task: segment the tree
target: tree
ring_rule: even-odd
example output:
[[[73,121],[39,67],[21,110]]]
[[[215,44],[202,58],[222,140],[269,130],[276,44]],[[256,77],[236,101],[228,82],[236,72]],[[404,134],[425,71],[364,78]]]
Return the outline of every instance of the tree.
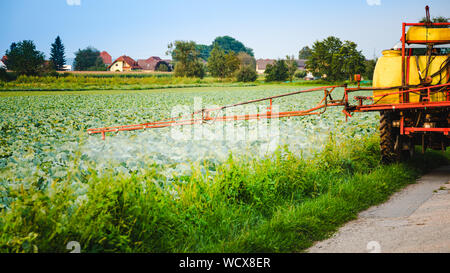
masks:
[[[307,46],[303,47],[299,52],[299,59],[308,59],[311,55],[311,49]]]
[[[296,72],[298,68],[296,60],[295,61],[294,56],[286,56],[286,62],[288,69],[288,75],[289,81],[293,81],[295,73]]]
[[[222,78],[228,77],[232,76],[234,72],[238,69],[240,65],[240,61],[236,54],[232,51],[228,53],[224,53],[226,52],[216,44],[215,44],[208,60],[207,67],[212,76]]]
[[[6,57],[7,57],[5,65],[6,65],[8,69],[15,71],[19,75],[38,75],[42,73],[44,64],[45,62],[43,53],[37,50],[33,42],[29,40],[25,40],[18,43],[13,43],[10,45],[10,49],[6,51]]]
[[[216,44],[212,50],[208,59],[207,65],[208,69],[208,70],[212,76],[217,77],[224,78],[225,76],[225,61],[226,63],[225,55],[225,51],[222,49]]]
[[[94,63],[94,66],[89,67],[88,70],[91,71],[106,71],[106,66],[103,61],[103,60],[99,55],[98,59],[97,57]]]
[[[168,65],[164,63],[160,63],[155,69],[155,71],[164,72],[169,72],[170,70],[169,66]]]
[[[243,52],[247,53],[248,54],[253,57],[254,56],[253,49],[245,47],[243,43],[230,36],[222,36],[218,37],[215,37],[217,38],[213,41],[212,46],[216,45],[216,44],[220,47],[226,52],[224,53],[228,53],[232,51],[236,53]]]
[[[106,69],[102,59],[100,56],[100,52],[96,49],[92,47],[86,47],[88,48],[82,50],[80,49],[75,53],[74,68],[75,70],[80,71],[99,71],[104,70]]]
[[[338,38],[331,36],[321,41],[316,41],[311,50],[311,55],[306,62],[307,69],[312,72],[315,77],[324,77],[329,81],[340,81],[352,76],[354,74],[362,74],[364,71],[364,61],[365,59],[361,52],[356,49],[356,43],[349,41],[345,41],[344,43]]]
[[[236,72],[236,77],[237,81],[242,82],[254,82],[257,78],[257,74],[256,70],[252,67],[248,65],[244,66],[241,66],[237,73]]]
[[[340,58],[342,61],[342,72],[348,75],[351,82],[354,74],[363,74],[365,71],[365,58],[361,51],[356,50],[357,46],[356,43],[349,41],[345,41],[341,48],[340,53]]]
[[[204,78],[206,72],[205,71],[205,66],[199,61],[198,61],[189,65],[187,70],[182,70],[180,65],[179,64],[175,66],[175,71],[174,71],[176,76],[192,77],[196,77],[201,79]],[[185,72],[180,72],[183,71]]]
[[[225,55],[225,73],[226,77],[230,77],[239,69],[240,65],[240,61],[235,52],[231,51]]]
[[[338,38],[331,36],[321,41],[316,41],[313,45],[311,52],[311,56],[307,59],[306,63],[306,67],[312,72],[314,76],[319,77],[326,75],[327,79],[332,81],[342,78],[342,72],[340,68],[341,64],[340,65],[339,53],[342,43]]]
[[[227,53],[234,51],[237,55],[241,52],[246,53],[254,58],[253,49],[245,47],[243,43],[229,36],[222,36],[220,37],[216,37],[214,41],[213,41],[211,45],[196,44],[196,48],[199,53],[199,58],[203,59],[203,60],[207,61],[210,56],[210,54],[216,44],[221,48]]]
[[[255,70],[256,70],[256,59],[248,54],[244,52],[239,52],[237,55],[237,56],[240,61],[240,65],[241,67],[245,66],[249,66]]]
[[[204,60],[207,61],[210,55],[212,48],[211,46],[201,44],[197,44],[196,47],[199,52],[199,57]]]
[[[66,63],[65,57],[64,46],[59,36],[58,35],[54,42],[51,46],[50,61],[52,62],[54,69],[59,70],[59,71],[64,69],[63,68]]]
[[[365,60],[365,71],[363,75],[366,79],[371,80],[373,79],[373,76],[377,60],[378,59],[373,59],[375,60]]]
[[[302,79],[307,76],[307,72],[304,70],[299,70],[295,73],[295,77],[299,79]]]
[[[288,66],[284,60],[276,60],[273,65],[269,64],[266,67],[266,69],[264,73],[266,74],[265,79],[267,82],[276,81],[286,81],[289,77],[289,70]]]
[[[203,63],[200,62],[199,53],[196,43],[192,41],[176,41],[173,43],[169,43],[168,48],[167,55],[171,55],[175,63],[175,76],[190,77],[196,77],[203,78],[205,74],[205,69]]]
[[[4,82],[8,81],[8,75],[6,69],[2,67],[0,67],[0,82],[2,81],[6,81]]]

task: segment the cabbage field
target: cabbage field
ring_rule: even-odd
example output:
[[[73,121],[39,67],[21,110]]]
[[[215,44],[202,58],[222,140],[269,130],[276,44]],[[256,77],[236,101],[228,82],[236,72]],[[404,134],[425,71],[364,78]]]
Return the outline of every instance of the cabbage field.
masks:
[[[305,250],[315,241],[324,239],[361,210],[384,201],[389,195],[414,180],[420,172],[448,162],[448,155],[427,152],[408,163],[381,165],[380,160],[377,113],[361,113],[346,121],[340,107],[330,108],[322,115],[263,120],[205,123],[199,125],[113,133],[107,133],[105,141],[98,135],[88,135],[86,129],[91,128],[140,123],[158,120],[196,110],[276,95],[309,88],[277,85],[246,87],[214,87],[132,91],[119,90],[46,92],[0,92],[0,252],[68,252],[66,245],[71,241],[79,242],[82,252],[292,252]],[[318,91],[273,100],[274,111],[302,110],[316,105],[323,93]],[[223,114],[250,114],[267,111],[267,104],[259,103],[251,107],[243,107]],[[344,91],[338,89],[333,97],[338,98]]]
[[[264,157],[271,154],[279,147],[286,147],[290,151],[307,157],[321,150],[332,134],[334,141],[350,138],[356,138],[373,133],[377,130],[378,114],[360,114],[346,122],[340,108],[330,108],[321,116],[312,116],[253,121],[219,122],[201,125],[204,133],[199,137],[191,137],[186,139],[174,138],[172,132],[174,128],[148,129],[144,131],[109,133],[104,141],[99,135],[88,135],[85,129],[109,126],[141,123],[171,117],[173,106],[180,105],[193,109],[195,103],[198,107],[219,106],[298,90],[298,88],[263,86],[265,87],[229,88],[193,88],[159,91],[121,92],[92,92],[26,93],[4,93],[0,98],[0,108],[2,115],[0,121],[0,187],[24,185],[37,181],[44,186],[59,180],[67,175],[68,170],[78,169],[78,173],[84,173],[91,169],[96,169],[100,174],[103,170],[112,168],[115,172],[126,174],[143,172],[149,165],[157,166],[160,171],[159,182],[168,182],[176,176],[189,174],[193,168],[206,168],[214,174],[214,166],[224,161],[229,155],[249,157]],[[322,98],[322,92],[297,95],[274,100],[274,105],[281,111],[306,109],[315,105]],[[222,132],[230,125],[234,126],[236,137],[230,138],[221,137]],[[261,123],[266,123],[267,128],[276,128],[263,134],[254,135]],[[234,113],[240,114],[244,110],[252,112],[261,108],[250,109],[236,109]],[[178,130],[198,130],[192,126],[184,126],[190,128],[175,128]],[[82,182],[82,177],[74,177],[74,183]],[[7,205],[5,199],[2,204]]]

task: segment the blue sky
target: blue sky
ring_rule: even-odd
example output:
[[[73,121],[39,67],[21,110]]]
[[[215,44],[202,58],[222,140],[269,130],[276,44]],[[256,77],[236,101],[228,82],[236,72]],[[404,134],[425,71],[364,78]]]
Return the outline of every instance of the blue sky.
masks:
[[[332,35],[342,39],[355,41],[368,59],[380,54],[381,50],[392,47],[399,39],[401,34],[401,21],[414,22],[425,15],[424,6],[429,4],[432,16],[450,16],[450,0],[343,0],[339,1],[325,0],[306,1],[296,0],[230,0],[224,1],[206,0],[19,0],[0,0],[0,10],[3,25],[0,29],[0,55],[5,53],[12,41],[34,40],[38,48],[48,56],[51,43],[59,34],[66,48],[66,57],[73,58],[73,53],[79,49],[89,46],[108,51],[114,58],[126,54],[136,59],[157,56],[165,57],[168,42],[176,40],[193,40],[199,43],[210,44],[216,36],[230,35],[241,41],[247,46],[253,48],[257,58],[281,58],[287,55],[298,54],[299,48]]]

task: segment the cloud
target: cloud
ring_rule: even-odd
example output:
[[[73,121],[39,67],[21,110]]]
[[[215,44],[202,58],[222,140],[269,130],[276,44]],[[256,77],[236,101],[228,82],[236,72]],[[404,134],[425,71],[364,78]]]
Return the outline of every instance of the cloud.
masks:
[[[381,0],[366,0],[367,4],[370,6],[380,6],[381,4]]]
[[[81,4],[81,0],[66,0],[67,4],[70,6],[80,6]]]

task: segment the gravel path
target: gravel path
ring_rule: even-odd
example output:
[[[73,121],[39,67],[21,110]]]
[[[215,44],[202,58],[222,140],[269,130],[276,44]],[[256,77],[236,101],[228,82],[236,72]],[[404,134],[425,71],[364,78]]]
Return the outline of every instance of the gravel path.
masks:
[[[317,243],[307,251],[311,253],[322,252],[330,253],[349,252],[385,252],[389,253],[420,252],[441,252],[450,253],[450,166],[444,166],[420,178],[416,183],[393,195],[389,201],[381,205],[373,207],[359,214],[358,219],[350,222],[345,225],[330,239]]]

